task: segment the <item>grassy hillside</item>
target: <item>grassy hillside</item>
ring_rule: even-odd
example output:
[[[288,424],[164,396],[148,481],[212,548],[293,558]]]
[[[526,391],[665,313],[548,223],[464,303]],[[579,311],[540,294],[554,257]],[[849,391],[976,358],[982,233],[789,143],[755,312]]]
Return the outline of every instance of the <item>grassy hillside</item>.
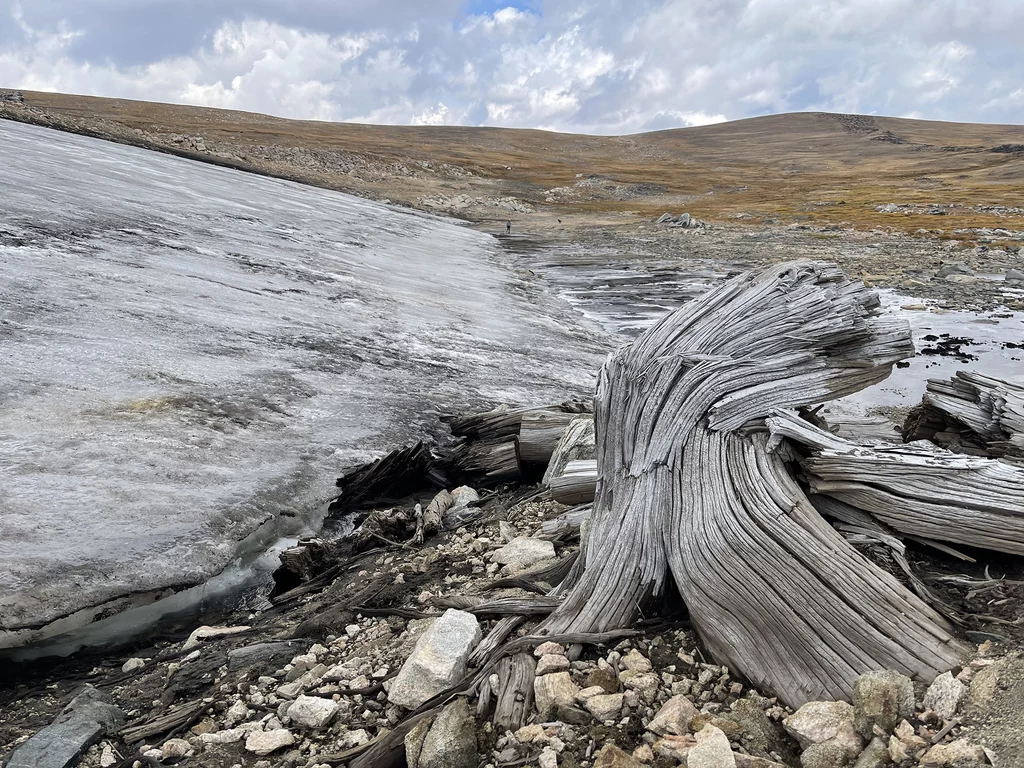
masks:
[[[1024,127],[940,122],[868,116],[799,113],[761,117],[714,125],[619,137],[601,137],[496,128],[376,126],[289,120],[244,112],[27,91],[25,106],[4,105],[0,115],[135,143],[420,207],[422,199],[431,195],[510,196],[529,203],[539,212],[571,217],[604,217],[627,222],[685,210],[711,220],[792,221],[860,227],[887,226],[909,231],[942,229],[945,237],[955,228],[988,226],[1024,231],[1024,214],[984,209],[991,206],[1024,207]],[[894,213],[878,213],[875,208],[889,202],[909,207]],[[927,212],[937,203],[943,215]]]

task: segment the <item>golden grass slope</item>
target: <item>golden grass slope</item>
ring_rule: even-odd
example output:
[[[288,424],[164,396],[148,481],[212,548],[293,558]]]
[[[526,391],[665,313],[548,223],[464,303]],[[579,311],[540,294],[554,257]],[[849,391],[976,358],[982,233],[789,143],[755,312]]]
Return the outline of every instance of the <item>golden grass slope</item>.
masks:
[[[817,113],[797,113],[759,117],[714,125],[616,137],[591,136],[502,128],[377,126],[292,120],[236,111],[27,91],[25,106],[4,105],[0,115],[192,156],[204,155],[180,144],[181,135],[203,138],[208,160],[421,207],[422,198],[433,195],[512,196],[532,204],[539,213],[630,222],[685,211],[710,220],[792,221],[858,227],[888,226],[908,231],[942,229],[946,238],[956,228],[988,226],[1024,231],[1024,215],[978,210],[979,205],[1024,208],[1024,126],[951,123],[896,118]],[[922,207],[909,213],[878,213],[875,208],[884,203],[915,204]],[[952,206],[944,217],[926,214],[929,204]],[[463,216],[483,221],[484,215],[468,211]]]

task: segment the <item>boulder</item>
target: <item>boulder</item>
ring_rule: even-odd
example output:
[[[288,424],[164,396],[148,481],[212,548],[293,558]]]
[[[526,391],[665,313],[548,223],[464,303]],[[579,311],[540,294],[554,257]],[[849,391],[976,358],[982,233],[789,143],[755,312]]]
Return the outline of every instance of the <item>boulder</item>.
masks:
[[[187,740],[176,738],[172,738],[164,742],[161,746],[162,760],[175,759],[184,757],[188,755],[193,749]]]
[[[295,739],[291,732],[286,729],[281,728],[268,731],[251,731],[246,735],[245,746],[246,750],[260,756],[268,755],[277,750],[295,744]]]
[[[712,725],[707,725],[695,735],[696,743],[689,751],[686,760],[687,768],[736,768],[736,762],[727,736],[718,728]]]
[[[339,704],[331,699],[312,696],[301,695],[287,707],[287,715],[294,723],[307,728],[321,728],[325,726],[333,719],[339,708]]]
[[[463,678],[466,674],[468,658],[482,635],[477,618],[472,614],[454,609],[449,609],[429,627],[417,642],[411,654],[392,683],[388,698],[394,704],[410,709],[414,709]]]
[[[846,768],[851,765],[852,759],[849,753],[839,744],[834,740],[815,744],[806,749],[801,756],[801,768]]]
[[[140,658],[131,658],[122,665],[121,671],[125,673],[131,673],[144,668],[146,664],[145,660]]]
[[[854,711],[854,724],[857,731],[866,739],[871,739],[876,725],[886,732],[891,732],[901,720],[911,717],[914,713],[915,699],[913,684],[909,677],[893,670],[868,672],[858,677],[854,683],[852,700]]]
[[[560,707],[568,709],[573,707],[577,695],[580,691],[567,672],[558,672],[534,678],[534,689],[536,705],[542,719],[548,720],[557,713]]]
[[[476,768],[478,762],[475,720],[464,697],[459,697],[443,709],[433,720],[418,724],[407,736],[405,741],[406,761],[409,768]]]
[[[950,264],[944,264],[938,271],[937,276],[940,278],[945,278],[951,275],[965,275],[970,276],[974,274],[972,269],[966,263],[954,263]]]
[[[621,713],[623,704],[623,694],[601,694],[588,698],[584,704],[585,708],[598,720],[602,722],[610,720],[614,720],[618,719]]]
[[[510,574],[519,573],[538,563],[556,558],[553,542],[527,537],[518,537],[492,554],[493,562],[506,566]]]
[[[814,701],[803,705],[792,715],[783,721],[783,725],[805,750],[814,744],[835,740],[851,755],[856,756],[862,750],[862,743],[854,725],[854,709],[849,703],[842,701]]]
[[[594,762],[593,768],[641,768],[641,763],[629,754],[613,744],[606,744],[597,755]]]
[[[955,716],[966,692],[966,686],[960,681],[953,677],[951,673],[947,671],[936,678],[926,691],[923,702],[925,708],[933,711],[944,720],[950,720]]]
[[[669,699],[661,708],[647,726],[647,730],[661,736],[670,734],[681,736],[688,733],[691,722],[699,713],[695,705],[686,696],[678,695]]]
[[[652,668],[651,662],[636,649],[632,649],[626,655],[622,657],[620,663],[626,669],[633,672],[640,673],[650,672]]]
[[[746,697],[735,702],[726,717],[738,724],[740,731],[745,735],[748,751],[755,751],[765,755],[773,753],[786,756],[791,750],[792,742],[781,725],[768,717],[764,710],[767,702],[760,697]]]
[[[1010,267],[1005,274],[1005,281],[1010,282],[1024,282],[1024,271]]]
[[[111,704],[108,696],[95,688],[87,685],[64,709],[53,723],[43,728],[14,750],[6,764],[7,768],[67,768],[78,764],[78,757],[105,734],[119,728],[124,722],[124,716],[121,710]]]

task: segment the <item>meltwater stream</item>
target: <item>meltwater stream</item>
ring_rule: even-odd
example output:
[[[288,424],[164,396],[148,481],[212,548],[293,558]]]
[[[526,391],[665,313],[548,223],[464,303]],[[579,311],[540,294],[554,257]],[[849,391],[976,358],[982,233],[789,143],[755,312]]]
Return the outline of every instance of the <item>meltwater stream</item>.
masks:
[[[498,402],[533,403],[589,392],[608,341],[577,325],[578,315],[537,283],[516,276],[490,238],[444,221],[344,195],[35,127],[0,121],[0,519],[0,649],[29,643],[209,579],[249,548],[297,531],[323,507],[339,469],[436,429],[436,411]]]

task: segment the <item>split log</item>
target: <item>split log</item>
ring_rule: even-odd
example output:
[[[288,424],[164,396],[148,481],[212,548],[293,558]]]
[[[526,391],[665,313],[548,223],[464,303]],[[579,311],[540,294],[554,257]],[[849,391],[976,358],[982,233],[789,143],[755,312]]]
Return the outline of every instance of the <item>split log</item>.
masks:
[[[534,694],[534,680],[536,668],[536,660],[531,653],[521,653],[499,659],[495,671],[499,679],[498,689],[496,693],[497,700],[493,720],[498,733],[517,730],[525,725],[532,711]]]
[[[954,638],[951,625],[920,598],[856,551],[818,514],[778,453],[769,450],[769,434],[750,429],[778,408],[807,407],[849,394],[885,379],[895,362],[914,354],[908,325],[880,315],[878,297],[827,263],[793,262],[742,275],[675,311],[611,356],[600,373],[596,403],[598,489],[585,552],[585,568],[561,606],[542,625],[542,633],[597,632],[631,625],[644,605],[673,577],[698,632],[715,658],[792,706],[823,698],[849,698],[856,677],[869,670],[896,669],[925,682],[958,664],[967,649]]]
[[[393,451],[381,459],[346,470],[335,483],[342,493],[329,503],[328,513],[334,515],[352,511],[358,508],[383,503],[392,503],[428,485],[444,487],[444,477],[437,472],[429,449],[425,443],[419,442],[413,446],[409,446]]]
[[[534,407],[510,408],[504,405],[487,412],[461,415],[446,414],[441,416],[440,420],[448,425],[452,434],[459,437],[465,437],[480,440],[492,440],[519,435],[522,422],[524,416],[545,412],[572,414],[589,413],[593,411],[592,403],[579,400],[570,400],[558,405]]]
[[[576,414],[562,412],[540,411],[526,414],[522,418],[519,435],[520,457],[524,463],[547,464],[571,422],[577,418]]]
[[[579,415],[568,426],[555,448],[550,458],[542,481],[545,486],[550,486],[552,480],[563,473],[569,462],[579,460],[593,460],[596,456],[596,445],[594,429],[594,420],[592,415]]]
[[[961,456],[923,443],[895,446],[880,443],[873,446],[860,445],[818,429],[790,412],[778,412],[766,421],[774,438],[786,438],[812,449],[812,455],[802,462],[812,491],[838,500],[866,512],[895,529],[909,535],[1019,555],[1024,554],[1024,468],[992,459]]]
[[[597,460],[579,460],[569,462],[562,474],[552,480],[550,484],[551,497],[560,503],[569,506],[588,504],[594,500],[598,482]]]
[[[975,373],[960,371],[950,380],[929,380],[921,405],[910,412],[904,426],[903,437],[905,441],[928,440],[956,452],[1024,462],[1024,386]]]
[[[478,482],[493,484],[517,481],[521,476],[521,471],[518,438],[513,436],[507,438],[482,440],[464,443],[453,450],[448,462],[450,476],[458,478],[468,478]]]

